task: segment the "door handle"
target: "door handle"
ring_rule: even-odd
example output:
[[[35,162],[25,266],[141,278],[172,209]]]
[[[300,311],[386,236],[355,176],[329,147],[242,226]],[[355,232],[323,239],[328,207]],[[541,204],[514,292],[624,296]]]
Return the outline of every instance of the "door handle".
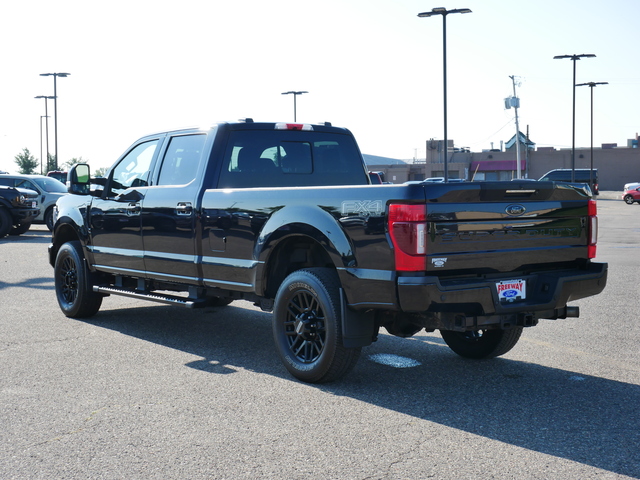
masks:
[[[192,203],[190,202],[178,202],[176,209],[177,216],[178,215],[186,215],[184,216],[191,215],[191,214],[193,210]]]
[[[141,207],[139,203],[129,203],[126,208],[127,214],[129,215],[133,215],[140,214],[141,210]]]

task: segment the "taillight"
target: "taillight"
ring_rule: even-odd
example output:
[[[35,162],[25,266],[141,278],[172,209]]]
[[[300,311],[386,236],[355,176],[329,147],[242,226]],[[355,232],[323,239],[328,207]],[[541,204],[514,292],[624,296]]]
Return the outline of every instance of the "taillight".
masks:
[[[588,225],[587,229],[588,243],[588,258],[591,259],[596,257],[596,247],[598,230],[597,207],[596,201],[591,199],[588,203]]]
[[[275,129],[278,130],[290,130],[309,131],[313,131],[313,129],[312,125],[308,124],[286,123],[276,123],[275,125]]]
[[[389,204],[388,223],[388,230],[393,244],[396,268],[399,271],[424,271],[426,268],[426,233],[427,227],[426,220],[427,214],[425,205]]]

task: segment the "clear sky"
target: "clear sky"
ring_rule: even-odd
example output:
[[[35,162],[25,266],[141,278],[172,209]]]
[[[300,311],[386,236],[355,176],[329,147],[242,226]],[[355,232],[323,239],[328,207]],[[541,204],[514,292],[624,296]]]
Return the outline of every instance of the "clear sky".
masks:
[[[293,97],[280,94],[293,89],[310,92],[297,98],[298,122],[329,121],[354,132],[363,153],[403,159],[424,158],[426,140],[443,138],[442,83],[442,17],[418,18],[417,14],[436,7],[472,9],[472,13],[447,16],[448,136],[458,146],[477,151],[498,146],[515,134],[514,109],[504,110],[504,99],[513,93],[510,75],[519,77],[520,126],[538,146],[571,147],[572,61],[552,59],[557,55],[591,53],[598,57],[577,61],[577,83],[609,81],[594,89],[594,143],[625,143],[640,131],[639,0],[468,0],[452,3],[417,0],[180,0],[115,0],[100,2],[81,0],[3,0],[0,11],[0,170],[16,171],[15,156],[25,147],[40,158],[40,118],[44,113],[44,101],[33,97],[53,94],[53,79],[39,73],[68,72],[71,76],[57,79],[59,162],[81,156],[95,168],[110,166],[136,138],[155,131],[251,117],[258,121],[293,121]],[[590,146],[590,87],[577,88],[576,147]],[[53,154],[53,103],[49,102],[50,150]]]

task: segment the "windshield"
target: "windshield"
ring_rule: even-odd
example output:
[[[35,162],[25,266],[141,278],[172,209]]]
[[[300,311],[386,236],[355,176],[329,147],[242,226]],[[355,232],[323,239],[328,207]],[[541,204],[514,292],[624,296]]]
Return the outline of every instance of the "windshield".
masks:
[[[43,178],[35,178],[33,179],[42,189],[48,193],[67,193],[67,187],[61,182],[51,177],[45,177]]]

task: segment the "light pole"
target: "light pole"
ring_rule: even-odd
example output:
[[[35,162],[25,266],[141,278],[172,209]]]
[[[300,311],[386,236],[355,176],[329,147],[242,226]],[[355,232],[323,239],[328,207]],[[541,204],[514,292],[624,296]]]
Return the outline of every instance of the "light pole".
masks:
[[[48,124],[48,120],[49,116],[45,115],[46,116],[40,116],[40,162],[41,170],[40,174],[43,175],[43,157],[42,126],[42,119],[45,118],[47,119],[47,126]],[[48,148],[48,137],[47,139],[47,150]]]
[[[575,119],[576,93],[575,89],[576,83],[576,61],[582,58],[588,58],[595,57],[595,54],[574,54],[572,55],[562,55],[552,57],[555,59],[563,59],[567,58],[573,60],[573,78],[572,87],[573,91],[572,124],[572,149],[571,162],[572,166],[571,181],[575,183]]]
[[[46,140],[47,160],[47,168],[49,165],[49,145],[48,122],[48,99],[55,99],[55,96],[36,96],[35,99],[39,99],[43,98],[45,102],[46,134]],[[41,152],[42,150],[42,140],[41,142]],[[41,159],[41,166],[42,164],[42,158]],[[41,117],[41,123],[42,121],[42,115]],[[41,134],[41,140],[42,138],[42,132]],[[42,157],[42,152],[40,156]],[[42,165],[41,168],[42,171]]]
[[[589,183],[593,193],[594,186],[593,183],[593,164],[594,166],[593,157],[593,87],[596,87],[598,85],[607,85],[609,82],[589,82],[585,83],[575,85],[577,86],[590,86],[591,101],[590,116],[591,126],[590,124],[591,132],[590,161],[590,181]]]
[[[58,157],[58,140],[57,117],[57,77],[66,77],[70,75],[69,73],[44,73],[39,76],[53,76],[54,78],[54,127],[55,149],[55,156],[54,169],[57,170],[59,158]]]
[[[301,95],[310,92],[304,91],[290,91],[286,92],[282,92],[282,96],[283,95],[293,94],[294,98],[294,122],[298,121],[297,120],[297,116],[296,109],[297,111],[296,104],[296,99],[297,95]]]
[[[418,17],[430,17],[436,15],[442,15],[443,21],[443,95],[444,117],[444,176],[445,182],[448,182],[448,149],[447,126],[447,80],[446,57],[446,18],[448,14],[461,13],[471,13],[471,10],[467,8],[447,10],[445,7],[439,7],[433,8],[431,12],[418,13]]]

